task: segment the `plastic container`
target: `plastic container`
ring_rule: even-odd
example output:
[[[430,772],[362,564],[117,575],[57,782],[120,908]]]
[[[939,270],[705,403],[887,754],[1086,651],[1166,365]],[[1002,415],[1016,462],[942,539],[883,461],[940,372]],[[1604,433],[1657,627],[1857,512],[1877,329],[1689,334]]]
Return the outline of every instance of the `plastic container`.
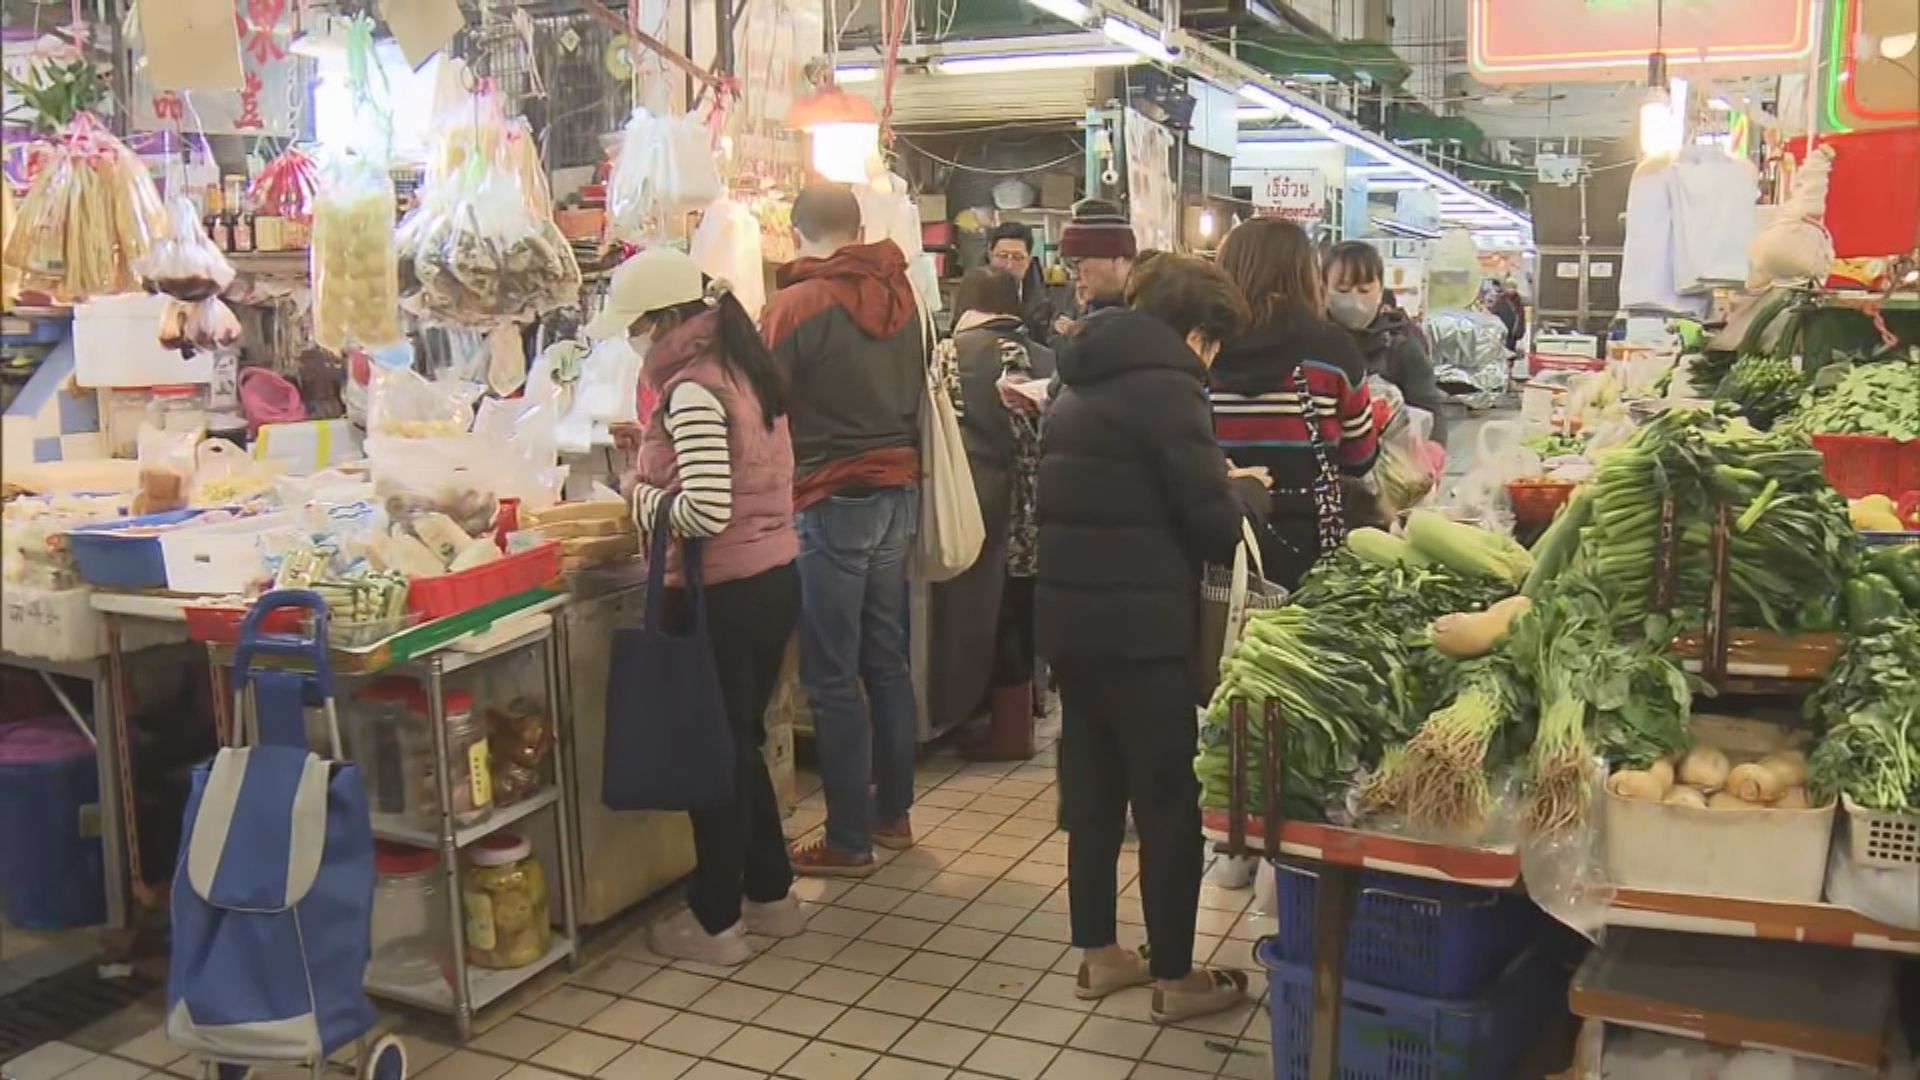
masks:
[[[447,985],[451,977],[451,941],[445,879],[440,871],[438,854],[429,849],[382,841],[375,844],[376,879],[371,921],[371,957],[367,972],[369,981],[383,985],[413,987]]]
[[[1834,488],[1846,498],[1853,499],[1876,493],[1897,496],[1920,488],[1920,440],[1902,441],[1883,436],[1842,434],[1813,434],[1812,445],[1823,454],[1825,471]]]
[[[1868,809],[1859,806],[1843,794],[1842,801],[1849,818],[1850,857],[1856,864],[1881,869],[1904,869],[1920,866],[1920,816]]]
[[[1543,526],[1549,524],[1560,509],[1569,499],[1576,485],[1572,481],[1541,479],[1523,479],[1509,482],[1506,487],[1516,523],[1525,526]]]
[[[203,512],[198,510],[177,510],[80,527],[69,532],[69,546],[78,575],[84,582],[109,588],[129,590],[166,588],[168,580],[165,554],[161,544],[161,534],[148,533],[129,535],[127,530],[158,526],[169,526],[193,519]]]
[[[206,424],[206,388],[202,386],[179,384],[153,387],[146,408],[143,424],[157,431],[172,433],[184,433],[204,431]]]
[[[545,585],[560,577],[560,541],[548,541],[538,546],[471,569],[436,576],[414,578],[409,585],[408,610],[428,621],[456,614]]]
[[[95,751],[91,741],[64,717],[0,723],[0,823],[0,883],[9,925],[33,931],[96,925],[106,918],[106,898],[98,817],[98,776]]]
[[[1541,1023],[1551,1014],[1564,1011],[1568,973],[1549,948],[1535,947],[1509,965],[1485,994],[1466,1000],[1431,998],[1383,989],[1350,979],[1344,982],[1339,1028],[1338,1071],[1341,1080],[1508,1080]],[[1256,955],[1267,972],[1271,998],[1272,1054],[1275,1080],[1307,1080],[1315,981],[1311,966],[1283,961],[1276,942],[1267,938],[1256,947]]]
[[[261,540],[271,533],[296,533],[300,527],[292,511],[282,511],[204,525],[194,525],[172,530],[159,538],[166,578],[165,585],[170,591],[217,596],[251,593],[270,577]]]
[[[1371,871],[1362,874],[1360,895],[1348,930],[1345,969],[1347,977],[1385,989],[1445,998],[1469,997],[1480,992],[1528,945],[1540,925],[1537,908],[1522,894]],[[1280,960],[1307,965],[1312,959],[1319,876],[1311,868],[1283,860],[1276,863],[1278,928],[1276,943]]]
[[[158,344],[157,328],[169,300],[167,296],[136,293],[98,297],[74,307],[75,380],[85,388],[131,387],[210,382],[212,375],[212,353],[206,350],[188,360]]]
[[[1605,849],[1608,874],[1615,885],[1639,889],[1795,903],[1818,903],[1821,898],[1837,805],[1807,809],[1707,809],[1623,798],[1608,791],[1605,797]]]
[[[552,942],[545,874],[528,841],[512,833],[497,833],[478,842],[468,852],[469,864],[463,876],[463,909],[465,914],[468,961],[475,966],[490,968],[518,968],[534,963],[546,954]]]

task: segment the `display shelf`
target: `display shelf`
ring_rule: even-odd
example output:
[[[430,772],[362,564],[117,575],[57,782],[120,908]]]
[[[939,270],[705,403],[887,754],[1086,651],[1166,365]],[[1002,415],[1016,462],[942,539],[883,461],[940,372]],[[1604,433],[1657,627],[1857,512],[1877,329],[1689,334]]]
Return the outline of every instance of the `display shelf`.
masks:
[[[1361,829],[1322,824],[1288,821],[1280,826],[1280,854],[1344,866],[1395,873],[1418,878],[1493,888],[1513,887],[1521,875],[1518,849],[1456,846]],[[1218,810],[1203,810],[1203,832],[1212,842],[1228,842],[1228,814]],[[1263,822],[1258,816],[1249,816],[1246,823],[1246,842],[1253,851],[1262,848]]]
[[[543,972],[573,955],[575,948],[574,939],[563,934],[557,934],[547,953],[538,960],[524,967],[509,969],[468,968],[471,1007],[476,1010],[487,1007]],[[366,981],[366,990],[373,995],[443,1013],[454,1011],[455,1005],[451,984],[444,980],[431,984],[409,984],[385,983],[371,978]]]
[[[186,619],[185,608],[205,602],[203,597],[96,590],[89,602],[95,610],[103,613],[162,621],[184,623]]]
[[[1607,916],[1608,925],[1826,945],[1920,956],[1920,930],[1910,930],[1884,924],[1839,905],[1790,903],[1619,888]]]
[[[533,644],[552,633],[552,618],[541,608],[521,611],[500,620],[492,628],[452,642],[438,654],[442,672],[448,674],[483,663]],[[549,602],[550,606],[564,604],[564,598],[555,598]]]
[[[463,849],[558,802],[559,796],[557,788],[547,787],[531,797],[506,808],[495,808],[485,820],[457,828],[454,835],[455,847]],[[439,833],[436,827],[409,824],[406,815],[376,813],[372,815],[374,836],[378,839],[398,842],[424,848],[438,847]]]

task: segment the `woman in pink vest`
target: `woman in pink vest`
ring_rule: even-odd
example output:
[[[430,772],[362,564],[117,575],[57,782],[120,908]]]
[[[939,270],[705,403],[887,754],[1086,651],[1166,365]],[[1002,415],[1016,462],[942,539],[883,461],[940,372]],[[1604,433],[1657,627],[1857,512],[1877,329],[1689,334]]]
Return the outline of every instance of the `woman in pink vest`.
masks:
[[[785,411],[786,384],[751,319],[724,284],[708,281],[688,256],[674,249],[654,247],[625,262],[612,277],[604,310],[586,328],[593,339],[625,336],[644,359],[642,382],[662,403],[638,434],[638,463],[626,482],[640,529],[651,529],[665,503],[668,525],[675,537],[700,539],[709,631],[736,752],[735,804],[722,809],[692,812],[697,864],[688,896],[690,906],[651,927],[651,948],[668,957],[730,967],[750,959],[747,933],[783,939],[803,932],[806,921],[791,890],[793,879],[776,799],[763,755],[764,718],[798,614],[799,595],[792,499],[794,460]],[[672,545],[667,573],[668,625],[683,624],[687,614],[679,545]]]

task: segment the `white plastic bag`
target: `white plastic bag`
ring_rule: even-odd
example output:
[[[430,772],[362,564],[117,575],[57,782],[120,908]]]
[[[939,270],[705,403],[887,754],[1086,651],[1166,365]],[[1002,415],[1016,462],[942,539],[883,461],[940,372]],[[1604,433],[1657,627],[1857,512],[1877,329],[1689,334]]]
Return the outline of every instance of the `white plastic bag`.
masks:
[[[372,371],[369,392],[367,427],[369,435],[418,438],[458,435],[469,430],[473,417],[473,403],[482,391],[479,385],[455,379],[427,379],[408,368],[393,369],[376,365]]]
[[[725,194],[707,126],[691,115],[676,120],[656,117],[641,105],[634,110],[624,130],[606,194],[612,232],[623,239],[638,240],[654,235],[667,215],[695,211]]]
[[[766,302],[763,249],[759,222],[746,207],[724,196],[708,205],[690,242],[690,256],[702,272],[712,279],[728,282],[737,300],[750,315],[757,318]]]
[[[1479,433],[1474,466],[1452,491],[1452,507],[1459,515],[1476,519],[1482,527],[1498,532],[1509,532],[1512,524],[1511,506],[1505,487],[1510,481],[1542,474],[1543,462],[1539,455],[1523,446],[1524,427],[1519,421],[1491,421],[1483,425]]]

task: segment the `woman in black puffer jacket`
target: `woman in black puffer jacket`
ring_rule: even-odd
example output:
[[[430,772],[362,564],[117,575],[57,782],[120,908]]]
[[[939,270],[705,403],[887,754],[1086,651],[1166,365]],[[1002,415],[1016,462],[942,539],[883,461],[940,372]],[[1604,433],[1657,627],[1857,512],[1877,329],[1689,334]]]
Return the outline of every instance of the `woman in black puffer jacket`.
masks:
[[[1192,967],[1191,959],[1203,860],[1197,784],[1191,764],[1197,739],[1194,678],[1202,565],[1231,561],[1249,507],[1266,502],[1261,478],[1250,472],[1233,477],[1215,440],[1206,392],[1207,365],[1246,320],[1245,301],[1221,271],[1196,258],[1163,254],[1137,270],[1127,290],[1128,305],[1087,318],[1072,337],[1054,341],[1063,388],[1047,417],[1038,483],[1039,557],[1036,610],[1039,647],[1058,673],[1065,717],[1060,763],[1067,823],[1073,944],[1084,951],[1077,991],[1086,999],[1153,982],[1155,1019],[1169,1021],[1230,1008],[1245,992],[1243,974]],[[1140,838],[1142,891],[1151,957],[1116,945],[1116,868],[1130,802]]]

